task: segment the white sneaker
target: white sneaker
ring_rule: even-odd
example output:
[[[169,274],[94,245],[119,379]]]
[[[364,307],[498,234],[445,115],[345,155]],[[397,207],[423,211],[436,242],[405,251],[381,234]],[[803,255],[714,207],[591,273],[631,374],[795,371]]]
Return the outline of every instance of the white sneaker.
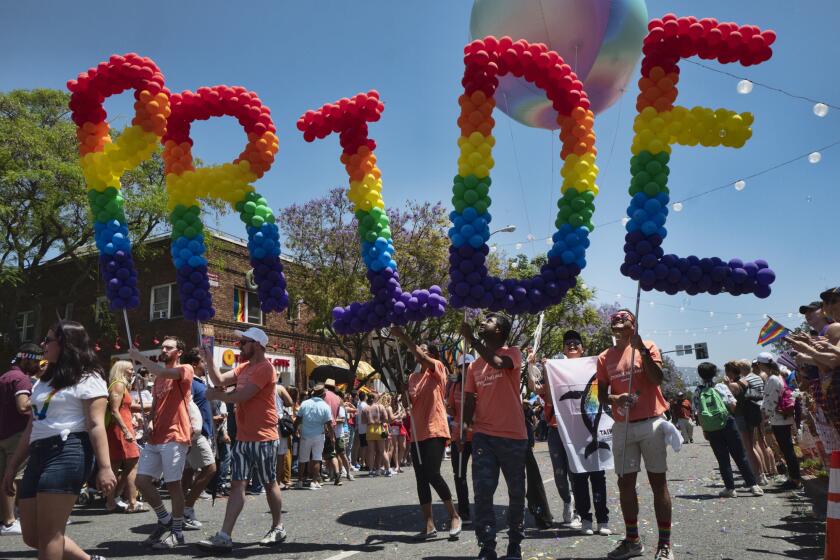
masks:
[[[393,477],[395,473],[395,471],[391,469],[389,469],[385,472],[384,476],[387,477]]]
[[[17,518],[13,523],[7,526],[1,523],[0,524],[0,535],[18,535],[22,534],[20,523]]]
[[[570,523],[570,527],[573,529],[580,529],[582,526],[583,521],[579,515],[575,514],[573,517],[572,521]]]
[[[599,524],[598,527],[598,531],[599,535],[606,536],[612,535],[612,532],[607,523],[603,523],[605,524]]]
[[[573,519],[573,513],[572,502],[564,502],[563,517],[563,522],[566,524],[570,524]]]
[[[766,475],[767,474],[761,474],[761,475],[758,482],[760,486],[767,486],[769,483],[769,481]]]
[[[282,527],[274,527],[268,531],[261,541],[259,545],[268,546],[281,543],[285,541],[287,537],[287,534],[284,528]]]
[[[736,498],[737,494],[735,489],[731,489],[725,488],[718,493],[719,497],[726,498]]]
[[[594,533],[593,528],[593,524],[591,520],[582,520],[580,524],[580,530],[581,534],[586,535],[593,535]]]
[[[314,482],[311,482],[309,487],[307,488],[310,490],[321,490],[322,488],[321,484],[317,482],[313,481]]]
[[[749,488],[749,490],[753,496],[763,496],[764,492],[762,488],[758,485],[755,485]]]

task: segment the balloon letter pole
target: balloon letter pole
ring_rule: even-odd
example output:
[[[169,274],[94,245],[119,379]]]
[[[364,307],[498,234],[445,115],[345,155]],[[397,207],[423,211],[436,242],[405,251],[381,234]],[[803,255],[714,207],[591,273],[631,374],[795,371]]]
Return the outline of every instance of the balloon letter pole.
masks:
[[[774,31],[762,31],[755,26],[720,23],[713,19],[679,18],[669,14],[648,24],[649,32],[644,41],[643,58],[632,149],[629,218],[626,228],[625,260],[621,267],[622,274],[640,282],[641,289],[663,291],[672,295],[679,292],[716,294],[725,291],[732,295],[753,294],[760,298],[769,297],[775,276],[765,260],[747,262],[734,258],[727,262],[719,258],[680,257],[674,254],[665,254],[661,246],[667,234],[665,227],[669,200],[669,163],[672,145],[742,147],[752,134],[753,115],[721,109],[675,107],[680,59],[697,55],[703,59],[715,59],[722,63],[740,62],[744,66],[760,64],[772,56],[770,46],[776,38]]]
[[[381,174],[374,155],[375,141],[368,137],[368,122],[378,122],[384,107],[375,90],[323,106],[316,111],[308,111],[297,121],[297,126],[304,134],[304,139],[309,142],[325,138],[332,133],[339,133],[342,150],[341,161],[345,166],[350,182],[349,198],[354,205],[361,245],[361,253],[365,264],[373,300],[363,303],[355,302],[346,307],[333,308],[334,328],[340,335],[383,328],[392,324],[403,325],[412,320],[421,320],[427,317],[439,317],[444,314],[446,301],[439,286],[405,292],[400,285],[391,230],[381,194],[382,186]]]
[[[591,221],[598,188],[596,184],[594,116],[581,82],[560,56],[543,45],[490,36],[470,43],[464,48],[464,94],[458,99],[462,110],[457,123],[460,129],[458,171],[454,181],[452,201],[455,209],[450,215],[453,226],[450,230],[450,303],[455,307],[473,307],[514,313],[537,312],[560,302],[586,264],[585,252],[590,243],[588,237],[594,227]],[[492,112],[496,104],[494,97],[500,76],[507,74],[521,77],[543,89],[558,115],[556,119],[560,131],[563,184],[552,247],[548,253],[548,261],[537,276],[522,280],[489,277],[485,261],[489,250],[490,171],[493,166],[492,149],[494,145]]]

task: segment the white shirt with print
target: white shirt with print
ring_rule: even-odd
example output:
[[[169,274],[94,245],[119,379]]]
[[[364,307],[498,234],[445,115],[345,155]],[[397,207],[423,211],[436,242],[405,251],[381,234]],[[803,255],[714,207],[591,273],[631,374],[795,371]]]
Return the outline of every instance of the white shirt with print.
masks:
[[[53,389],[49,382],[38,381],[34,385],[31,398],[33,421],[30,442],[61,435],[63,439],[70,433],[87,431],[87,425],[83,401],[108,396],[107,384],[99,374],[85,374],[77,384],[57,391]]]

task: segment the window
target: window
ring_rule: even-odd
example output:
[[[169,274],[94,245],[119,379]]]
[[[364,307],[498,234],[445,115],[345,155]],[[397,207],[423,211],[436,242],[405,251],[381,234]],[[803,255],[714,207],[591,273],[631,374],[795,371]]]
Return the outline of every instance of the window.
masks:
[[[35,321],[35,314],[34,310],[17,313],[16,325],[20,342],[30,342],[34,339]]]
[[[151,293],[150,310],[150,320],[168,319],[182,315],[181,305],[178,290],[176,284],[166,284],[152,287]]]
[[[94,308],[94,318],[97,325],[102,325],[108,316],[110,312],[109,306],[109,302],[107,296],[99,296],[96,300]]]
[[[259,325],[263,325],[263,318],[259,300],[257,293],[240,288],[235,288],[233,296],[233,312],[235,321],[242,323],[246,323]]]

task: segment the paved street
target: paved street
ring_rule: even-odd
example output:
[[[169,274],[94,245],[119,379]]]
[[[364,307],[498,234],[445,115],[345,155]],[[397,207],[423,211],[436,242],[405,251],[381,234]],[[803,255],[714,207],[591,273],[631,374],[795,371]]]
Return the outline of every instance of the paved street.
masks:
[[[327,486],[321,491],[289,491],[284,494],[284,523],[289,533],[288,542],[277,548],[263,548],[256,544],[268,528],[267,506],[263,497],[249,497],[234,535],[237,544],[231,557],[324,560],[355,558],[441,560],[474,557],[477,551],[474,535],[465,531],[457,542],[447,541],[444,527],[445,513],[441,504],[434,506],[441,539],[415,544],[410,537],[422,527],[416,498],[413,475],[409,469],[392,479],[361,477],[338,488]],[[807,516],[808,504],[795,494],[772,489],[763,497],[716,498],[721,487],[710,447],[704,442],[686,446],[678,455],[671,452],[669,477],[674,506],[673,536],[676,558],[720,559],[821,558],[824,525]],[[163,559],[198,556],[193,546],[176,553],[156,553],[142,549],[138,544],[152,528],[153,513],[105,515],[100,507],[76,508],[68,532],[85,549],[112,558],[153,557]],[[524,558],[548,559],[553,558],[588,559],[603,558],[621,537],[580,536],[568,528],[539,531],[530,527],[523,546]],[[204,531],[186,532],[188,542],[194,542],[218,529],[224,512],[224,500],[219,500],[213,508],[208,500],[197,503],[198,518],[206,522]],[[649,552],[644,556],[651,559],[657,537],[650,492],[642,484],[640,528]],[[539,443],[536,450],[555,518],[562,514],[562,505],[553,484],[548,453],[544,443]],[[35,553],[25,548],[20,537],[0,537],[0,559],[35,558]],[[622,527],[614,476],[608,472],[612,528],[621,534]],[[502,484],[496,498],[500,527],[504,526],[506,491]],[[451,485],[451,464],[445,463],[443,471]],[[500,534],[499,551],[503,553],[506,539]]]

